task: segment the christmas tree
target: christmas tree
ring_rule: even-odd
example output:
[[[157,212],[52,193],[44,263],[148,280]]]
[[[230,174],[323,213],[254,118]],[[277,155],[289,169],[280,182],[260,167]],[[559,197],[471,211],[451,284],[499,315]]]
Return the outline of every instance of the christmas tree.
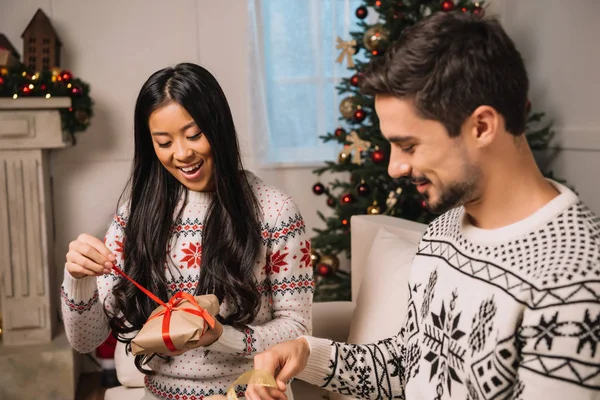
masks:
[[[312,188],[314,194],[324,196],[333,213],[328,217],[319,211],[319,215],[325,224],[325,228],[315,230],[317,234],[312,240],[312,258],[316,279],[315,301],[332,301],[351,300],[350,275],[339,268],[339,256],[350,256],[350,219],[352,215],[369,214],[383,214],[429,224],[436,216],[428,211],[422,198],[408,179],[392,179],[387,172],[390,146],[379,131],[379,122],[374,110],[373,98],[361,94],[359,90],[361,72],[371,59],[382,56],[388,47],[404,30],[432,13],[457,11],[484,16],[484,3],[467,0],[412,0],[408,1],[388,0],[364,0],[363,4],[355,10],[359,31],[350,32],[350,39],[345,41],[338,37],[338,48],[341,52],[337,62],[348,62],[349,75],[337,87],[338,93],[344,97],[339,106],[341,126],[334,131],[321,137],[324,142],[338,142],[341,149],[338,161],[328,161],[325,166],[314,171],[319,177],[325,172],[343,173],[344,179],[335,179],[326,185],[318,181]],[[540,125],[544,113],[532,113],[528,102],[528,115],[526,134],[531,147],[537,155],[543,156],[553,135],[549,125]],[[546,175],[551,176],[544,166],[539,165]],[[363,57],[356,57],[362,52]]]

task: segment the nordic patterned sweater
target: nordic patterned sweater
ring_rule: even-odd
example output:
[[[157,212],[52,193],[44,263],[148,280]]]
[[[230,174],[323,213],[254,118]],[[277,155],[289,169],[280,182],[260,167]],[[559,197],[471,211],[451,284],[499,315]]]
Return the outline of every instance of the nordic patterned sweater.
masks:
[[[311,332],[311,308],[314,286],[310,255],[310,243],[306,235],[304,222],[295,203],[281,191],[267,185],[250,173],[249,178],[262,210],[262,226],[256,228],[262,231],[262,247],[255,266],[255,273],[262,296],[261,307],[253,324],[242,332],[226,325],[221,337],[212,345],[191,350],[173,358],[169,363],[155,356],[149,365],[157,374],[145,378],[146,389],[160,399],[184,398],[200,400],[207,396],[223,393],[237,377],[252,367],[252,358],[255,353],[266,350],[276,344]],[[109,327],[102,306],[106,297],[108,308],[111,304],[111,289],[121,277],[113,273],[97,277],[87,277],[76,280],[65,270],[62,292],[62,310],[67,336],[73,347],[81,353],[90,352],[103,342],[109,333]],[[188,191],[188,198],[180,220],[175,221],[169,253],[172,262],[168,262],[169,296],[179,291],[193,293],[198,284],[202,236],[211,232],[203,232],[203,222],[213,194]],[[123,269],[123,229],[127,221],[127,207],[123,206],[112,223],[105,238],[106,246],[117,256],[117,265]],[[221,316],[229,315],[226,300],[221,306]]]
[[[600,221],[569,189],[554,183],[561,193],[536,213],[514,224],[495,230],[482,230],[468,224],[463,207],[446,212],[429,226],[421,240],[409,276],[409,302],[403,327],[397,336],[374,344],[352,345],[307,337],[311,350],[307,367],[299,378],[343,394],[365,399],[440,399],[485,400],[497,399],[588,400],[600,398]]]

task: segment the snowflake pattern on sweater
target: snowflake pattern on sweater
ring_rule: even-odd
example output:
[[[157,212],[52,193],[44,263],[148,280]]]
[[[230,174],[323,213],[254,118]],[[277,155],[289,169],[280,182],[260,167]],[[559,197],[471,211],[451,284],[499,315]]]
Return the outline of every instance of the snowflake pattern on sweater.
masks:
[[[561,193],[544,207],[520,222],[497,230],[479,230],[468,223],[464,208],[452,210],[436,219],[427,229],[419,244],[409,277],[409,299],[404,325],[397,336],[372,345],[343,344],[307,337],[311,350],[308,366],[300,378],[350,396],[368,399],[457,399],[466,400],[527,399],[574,399],[591,400],[600,397],[600,221],[567,187],[554,183]]]
[[[220,339],[210,346],[191,350],[180,356],[174,357],[168,362],[155,356],[149,365],[157,374],[145,378],[147,389],[157,397],[163,399],[184,398],[200,400],[207,396],[224,393],[228,386],[241,374],[252,367],[252,356],[277,344],[311,332],[311,307],[314,288],[313,273],[310,262],[310,242],[307,237],[304,222],[295,203],[281,191],[267,185],[249,172],[249,179],[262,210],[262,226],[258,227],[262,235],[261,251],[255,265],[255,274],[262,297],[260,310],[253,324],[242,331],[226,326]],[[94,350],[108,336],[109,328],[102,306],[111,307],[111,289],[121,277],[113,273],[96,278],[73,279],[66,270],[62,288],[62,309],[66,332],[70,342],[77,351],[84,353]],[[165,266],[167,270],[169,297],[179,291],[193,293],[197,286],[202,252],[202,239],[204,219],[214,195],[190,191],[180,219],[175,222],[168,250],[170,259]],[[127,207],[123,206],[113,221],[105,238],[106,245],[117,257],[116,265],[123,269],[123,230],[127,222]],[[224,316],[228,315],[228,305],[226,299],[219,312]]]

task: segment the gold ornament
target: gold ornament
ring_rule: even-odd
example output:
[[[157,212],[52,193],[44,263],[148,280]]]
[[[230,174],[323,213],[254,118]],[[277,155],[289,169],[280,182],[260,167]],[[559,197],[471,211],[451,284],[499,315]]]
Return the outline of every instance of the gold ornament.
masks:
[[[315,250],[311,248],[311,253],[310,257],[312,265],[315,266],[320,262],[321,258],[321,257]]]
[[[339,163],[342,164],[346,163],[350,158],[350,154],[342,150],[339,155],[338,160]]]
[[[381,210],[377,202],[378,201],[374,201],[372,205],[369,207],[367,209],[368,214],[374,215],[376,214],[380,214]]]
[[[6,67],[2,67],[1,69],[0,67],[0,75],[5,76],[8,74],[8,69]]]
[[[355,100],[353,96],[349,96],[345,98],[340,102],[339,110],[343,117],[347,119],[349,119],[353,117],[355,109],[356,109]]]
[[[357,41],[355,40],[344,41],[339,37],[336,38],[337,43],[336,48],[342,51],[336,60],[336,62],[341,64],[346,57],[347,59],[347,64],[348,68],[354,68],[355,64],[354,64],[352,56],[357,53]]]
[[[370,51],[381,50],[389,39],[389,31],[381,25],[376,25],[366,31],[363,37],[363,42],[366,48]]]
[[[338,258],[334,255],[322,255],[321,259],[319,264],[324,264],[329,266],[332,274],[335,274],[339,269],[340,262]]]
[[[362,161],[361,152],[366,150],[371,146],[370,142],[360,139],[356,131],[352,131],[347,135],[346,141],[351,143],[348,145],[346,145],[340,154],[340,160],[343,153],[347,156],[353,154],[352,162],[358,165],[362,165]]]

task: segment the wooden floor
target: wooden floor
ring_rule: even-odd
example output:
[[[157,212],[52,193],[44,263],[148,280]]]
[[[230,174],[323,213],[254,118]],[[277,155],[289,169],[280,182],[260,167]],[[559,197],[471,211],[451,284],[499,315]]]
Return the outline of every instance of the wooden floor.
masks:
[[[104,400],[104,394],[106,389],[102,387],[101,382],[101,373],[88,373],[90,374],[85,374],[80,377],[76,398],[75,400]]]

